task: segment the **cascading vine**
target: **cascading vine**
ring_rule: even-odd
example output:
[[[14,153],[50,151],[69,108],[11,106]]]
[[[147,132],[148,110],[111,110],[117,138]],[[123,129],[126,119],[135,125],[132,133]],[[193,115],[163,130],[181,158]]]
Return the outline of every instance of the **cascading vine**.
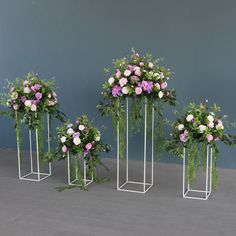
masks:
[[[218,182],[218,176],[216,167],[216,163],[219,155],[218,142],[221,141],[228,145],[232,145],[236,144],[236,136],[227,134],[224,128],[224,124],[226,123],[225,116],[220,116],[220,107],[215,104],[212,108],[209,108],[207,102],[199,105],[194,103],[190,103],[184,110],[182,115],[172,124],[173,130],[171,134],[171,138],[166,143],[166,148],[171,154],[176,155],[183,158],[183,152],[184,147],[188,156],[188,180],[191,186],[195,183],[196,177],[196,172],[201,166],[205,172],[207,165],[207,152],[208,146],[212,151],[212,188],[216,189]]]
[[[43,165],[47,161],[46,158],[51,155],[49,153],[45,154],[44,151],[44,118],[45,114],[50,114],[50,119],[55,118],[61,121],[64,121],[64,114],[58,110],[58,102],[57,95],[54,90],[54,80],[45,81],[41,79],[37,73],[29,72],[22,78],[18,78],[13,82],[8,82],[8,91],[1,95],[1,104],[7,107],[9,109],[1,114],[11,116],[15,121],[15,126],[19,152],[20,158],[22,161],[22,135],[21,126],[24,126],[29,129],[33,131],[38,131],[38,143],[40,164]]]
[[[114,61],[114,70],[106,69],[104,70],[109,78],[108,81],[103,84],[104,91],[102,92],[104,99],[103,101],[99,103],[97,107],[101,114],[102,115],[108,115],[112,116],[115,130],[117,129],[117,121],[119,121],[120,142],[119,147],[120,157],[122,159],[125,148],[126,116],[125,117],[126,112],[125,107],[126,103],[126,99],[130,99],[131,103],[129,114],[129,123],[130,133],[134,135],[141,130],[143,123],[143,112],[144,100],[147,99],[147,126],[148,136],[151,137],[152,119],[152,109],[154,106],[154,111],[156,115],[155,124],[155,141],[157,148],[158,155],[159,157],[163,146],[164,134],[164,125],[163,106],[166,102],[171,105],[175,105],[176,96],[174,90],[167,90],[167,82],[170,78],[171,74],[170,70],[163,66],[159,66],[160,59],[154,59],[150,53],[142,57],[132,49],[132,53],[131,55]]]

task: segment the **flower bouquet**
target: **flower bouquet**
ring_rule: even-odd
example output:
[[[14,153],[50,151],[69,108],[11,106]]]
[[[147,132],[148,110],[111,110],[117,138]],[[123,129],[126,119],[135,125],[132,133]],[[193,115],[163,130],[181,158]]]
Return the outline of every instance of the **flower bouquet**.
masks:
[[[69,122],[69,121],[62,126],[58,128],[58,144],[57,155],[59,159],[63,159],[67,158],[68,164],[68,184],[78,186],[85,190],[86,186],[94,180],[97,180],[96,167],[100,165],[104,166],[99,156],[100,152],[109,152],[110,146],[102,142],[101,138],[101,134],[98,128],[94,127],[86,115],[84,115],[77,118],[76,122],[73,124]],[[81,164],[80,162],[82,159],[84,167],[84,172],[82,176]],[[72,158],[74,158],[74,166],[70,163]]]
[[[102,115],[112,115],[116,129],[117,121],[119,121],[120,127],[120,139],[121,137],[120,145],[121,153],[120,151],[121,158],[123,154],[124,144],[123,136],[124,138],[125,120],[125,106],[129,97],[132,101],[132,105],[130,119],[130,124],[132,132],[134,133],[140,130],[142,119],[142,103],[144,99],[148,105],[147,111],[148,113],[148,126],[151,126],[152,109],[154,106],[158,117],[157,130],[155,136],[158,140],[158,150],[163,145],[161,141],[164,135],[163,128],[163,122],[162,105],[167,102],[171,105],[175,105],[176,96],[174,90],[168,90],[168,82],[171,76],[171,71],[165,67],[160,65],[160,59],[154,59],[151,54],[146,54],[145,56],[141,56],[133,50],[130,56],[118,59],[113,62],[114,68],[113,70],[105,69],[108,79],[103,85],[104,90],[102,93],[104,101],[99,103],[97,107]]]
[[[216,189],[217,183],[217,178],[216,161],[219,155],[218,142],[221,141],[227,145],[231,145],[235,144],[235,137],[225,132],[226,120],[226,116],[221,116],[220,114],[221,108],[215,104],[212,108],[209,108],[207,102],[206,103],[198,105],[194,103],[190,103],[186,108],[183,113],[173,124],[173,130],[171,134],[171,139],[167,143],[167,149],[170,153],[178,156],[182,158],[184,155],[185,148],[188,152],[188,179],[190,186],[194,183],[196,179],[196,171],[200,166],[204,166],[205,171],[208,164],[208,156],[211,155],[212,160],[212,177],[210,177],[212,187]]]
[[[49,144],[50,140],[49,130],[51,119],[54,117],[60,120],[63,120],[64,116],[58,109],[58,102],[57,95],[55,91],[54,81],[51,80],[46,82],[39,77],[37,73],[29,72],[22,78],[18,78],[13,82],[8,82],[8,89],[7,93],[1,95],[1,103],[9,109],[1,113],[12,117],[15,121],[15,126],[17,138],[18,150],[18,159],[22,160],[22,137],[21,124],[25,125],[29,130],[30,146],[31,168],[31,174],[38,174],[38,181],[41,177],[39,170],[39,165],[37,172],[33,171],[32,156],[32,142],[31,131],[35,130],[36,134],[36,144],[37,158],[41,165],[45,163],[51,156],[49,152],[46,155],[44,152],[44,134],[43,130],[45,122],[45,114],[47,114],[48,130],[48,148],[50,152]],[[19,172],[19,177],[22,178],[21,174]]]

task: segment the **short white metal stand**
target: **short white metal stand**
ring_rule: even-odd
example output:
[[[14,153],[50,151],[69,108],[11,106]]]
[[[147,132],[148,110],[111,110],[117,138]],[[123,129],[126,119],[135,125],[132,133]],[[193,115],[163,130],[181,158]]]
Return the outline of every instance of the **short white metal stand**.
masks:
[[[41,172],[40,170],[39,151],[39,144],[38,139],[39,141],[38,133],[38,129],[35,130],[36,146],[36,160],[33,160],[33,156],[32,137],[32,131],[33,130],[29,129],[29,136],[30,156],[30,172],[26,174],[22,175],[22,170],[20,154],[20,146],[19,141],[17,136],[17,141],[18,161],[18,171],[19,179],[22,180],[26,180],[39,182],[48,177],[51,176],[52,172],[51,164],[49,161],[48,166],[48,172]],[[50,131],[49,122],[50,116],[47,112],[47,117],[46,115],[47,121],[47,143],[48,151],[50,152],[51,147],[50,146]],[[36,166],[36,168],[34,168],[34,163]]]
[[[189,156],[186,154],[186,150],[184,147],[183,164],[183,198],[195,199],[200,200],[207,200],[209,197],[211,193],[212,189],[212,149],[208,144],[207,148],[207,152],[206,169],[205,190],[191,189],[188,180],[186,181],[186,156]],[[187,181],[187,186],[186,188],[186,183]],[[210,165],[209,163],[210,161]]]
[[[147,98],[145,98],[144,111],[144,143],[143,170],[143,174],[142,181],[134,181],[130,179],[129,172],[129,109],[128,98],[126,98],[126,171],[125,180],[124,182],[120,184],[120,152],[119,148],[120,138],[120,134],[119,121],[117,124],[117,190],[119,191],[123,191],[137,193],[146,193],[153,185],[153,180],[154,158],[154,106],[152,109],[152,132],[151,137],[152,135],[151,146],[151,178],[150,183],[147,179],[147,126]],[[135,190],[136,187],[141,187],[141,190]],[[135,187],[131,189],[127,187],[132,186]]]
[[[79,156],[74,156],[74,160],[76,168],[75,169],[75,175],[74,179],[72,179],[71,174],[71,159],[69,151],[67,154],[67,158],[68,176],[68,184],[71,185],[77,186],[81,186],[81,183],[79,183],[78,163],[79,159],[78,161]],[[84,186],[87,186],[92,183],[94,179],[92,174],[91,179],[87,178],[87,169],[86,162],[87,161],[83,160],[83,177],[82,181],[84,182]]]

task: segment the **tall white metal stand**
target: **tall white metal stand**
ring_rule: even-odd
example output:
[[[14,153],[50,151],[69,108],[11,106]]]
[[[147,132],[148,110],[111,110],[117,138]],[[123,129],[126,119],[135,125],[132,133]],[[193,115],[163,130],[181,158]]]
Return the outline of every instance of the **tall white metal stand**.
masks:
[[[29,128],[29,136],[30,156],[30,172],[22,175],[22,167],[20,155],[20,144],[17,136],[17,141],[18,161],[18,175],[20,180],[26,180],[39,182],[48,177],[52,174],[51,162],[48,163],[48,172],[41,172],[40,168],[39,153],[39,144],[38,129],[35,130],[36,146],[36,160],[34,160],[33,155],[32,133],[32,132],[31,128],[30,130]],[[49,119],[50,121],[50,115],[47,113],[46,117],[47,121],[47,145],[49,153],[51,149],[50,142],[50,124]]]
[[[119,122],[118,120],[117,127],[117,190],[119,191],[123,191],[137,193],[146,193],[153,185],[153,181],[154,159],[154,107],[152,107],[152,129],[151,134],[152,138],[151,143],[151,177],[150,175],[151,180],[147,182],[147,98],[145,98],[144,111],[144,145],[143,166],[143,174],[142,181],[137,181],[131,180],[130,176],[129,175],[129,107],[128,98],[126,98],[126,171],[125,180],[124,182],[120,184],[120,152],[119,148],[120,138],[120,131]],[[141,187],[141,190],[135,190],[136,187]],[[129,189],[129,186],[133,186],[134,188]]]
[[[200,200],[207,200],[209,197],[211,193],[212,189],[212,149],[208,144],[207,148],[207,152],[206,169],[205,188],[204,190],[194,189],[190,188],[189,180],[186,181],[186,155],[188,158],[188,153],[187,155],[186,150],[184,147],[183,162],[183,198],[195,199]]]
[[[67,155],[67,159],[68,175],[68,184],[71,185],[77,186],[81,186],[80,179],[79,180],[78,166],[79,156],[70,157],[70,153],[68,151]],[[87,186],[92,183],[94,179],[92,174],[91,178],[87,178],[87,169],[86,162],[87,161],[83,160],[83,179],[82,179],[84,186]],[[72,157],[74,159],[74,163],[76,168],[75,169],[75,174],[74,179],[71,175],[71,161]]]

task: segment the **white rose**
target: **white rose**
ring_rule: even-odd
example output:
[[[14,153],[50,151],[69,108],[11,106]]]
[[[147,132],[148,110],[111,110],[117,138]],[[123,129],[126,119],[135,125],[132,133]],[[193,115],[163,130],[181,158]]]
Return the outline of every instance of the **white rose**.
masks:
[[[125,70],[124,74],[126,77],[130,76],[131,72],[130,70]]]
[[[110,77],[108,80],[108,82],[110,86],[113,85],[114,81],[115,81],[114,77]]]
[[[159,83],[155,83],[154,87],[155,86],[159,91],[160,89],[160,84]]]
[[[31,107],[32,103],[32,101],[30,100],[26,100],[24,104],[26,107]]]
[[[75,131],[71,128],[70,127],[67,131],[68,136],[69,135],[73,135]]]
[[[31,90],[29,87],[25,87],[24,89],[24,93],[27,94],[28,94],[32,91]]]
[[[81,143],[81,139],[79,137],[75,137],[73,140],[73,142],[75,145],[79,145]]]
[[[159,91],[158,95],[160,99],[162,98],[164,94],[163,93],[162,91]]]
[[[60,138],[61,143],[65,143],[66,142],[66,138],[67,137],[63,136]]]
[[[183,124],[179,124],[177,127],[179,131],[183,130],[184,129],[184,125]]]
[[[86,128],[85,127],[84,125],[79,125],[79,127],[78,127],[80,131],[82,131]]]
[[[149,68],[151,68],[151,70],[154,66],[155,65],[151,62],[148,63]]]
[[[209,121],[209,122],[213,122],[214,121],[214,117],[212,115],[208,115],[207,118]]]
[[[199,125],[199,128],[198,126],[200,133],[203,133],[206,129],[207,127],[204,125]]]
[[[96,142],[100,141],[101,138],[100,135],[98,135],[95,137],[95,141],[98,141]]]
[[[164,77],[164,76],[163,72],[160,72],[160,79],[163,79]]]
[[[32,104],[31,107],[31,111],[36,111],[37,110],[37,106],[34,104]]]
[[[193,120],[194,118],[195,117],[191,114],[189,114],[186,118],[187,121],[189,122]]]
[[[209,122],[208,125],[209,128],[214,128],[214,122]]]
[[[69,124],[68,123],[67,128],[72,128],[73,126],[73,124]]]
[[[122,88],[122,93],[124,94],[128,94],[129,92],[128,86],[127,88],[126,86]]]
[[[224,125],[223,127],[222,123],[218,123],[216,126],[216,129],[219,130],[224,129]]]
[[[11,95],[11,98],[15,100],[16,99],[18,98],[18,93],[17,92],[13,92]]]

